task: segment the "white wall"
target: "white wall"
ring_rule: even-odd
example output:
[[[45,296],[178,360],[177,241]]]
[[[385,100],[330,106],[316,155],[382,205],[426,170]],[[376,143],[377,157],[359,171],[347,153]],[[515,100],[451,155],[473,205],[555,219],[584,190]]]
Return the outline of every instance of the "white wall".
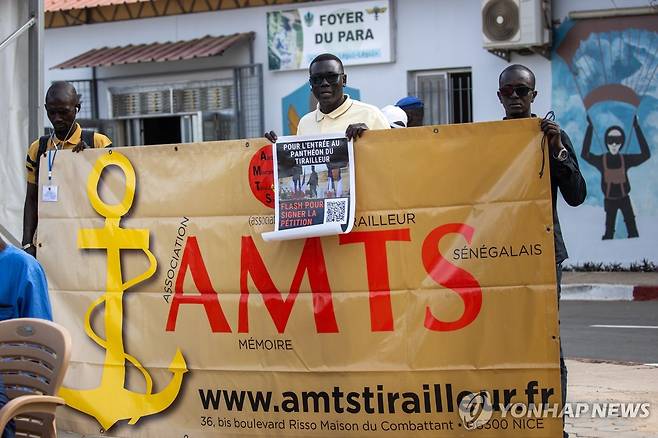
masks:
[[[611,9],[635,7],[645,7],[649,6],[650,2],[649,0],[571,0],[553,0],[553,17],[562,20],[572,11],[598,10],[605,9]]]
[[[0,79],[4,86],[0,108],[0,131],[2,135],[0,139],[0,224],[7,229],[15,239],[20,242],[22,238],[22,215],[26,189],[25,168],[25,159],[28,141],[28,36],[26,32],[0,52]],[[0,1],[0,39],[3,40],[27,21],[28,17],[27,1]]]
[[[361,100],[380,106],[393,103],[407,94],[407,72],[411,70],[471,67],[473,86],[474,121],[501,119],[503,112],[496,95],[498,73],[506,66],[507,62],[486,52],[482,47],[480,14],[481,0],[390,0],[395,4],[397,29],[395,43],[397,56],[395,63],[347,67],[348,84],[361,90]],[[257,34],[254,42],[255,62],[264,64],[265,128],[281,130],[281,99],[307,80],[307,71],[270,72],[267,68],[266,12],[271,10],[291,8],[294,4],[276,7],[261,7],[81,26],[46,30],[46,68],[69,59],[87,50],[98,47],[194,39],[206,35],[223,35],[239,32],[253,31]],[[169,72],[184,69],[232,66],[248,62],[248,51],[246,47],[232,48],[223,55],[212,59],[173,63],[157,63],[100,68],[98,77]],[[533,109],[537,114],[544,114],[550,109],[551,81],[550,62],[538,55],[527,56],[513,55],[512,62],[525,64],[535,72],[537,79],[538,98]],[[613,7],[609,0],[554,0],[554,18],[563,18],[569,11]],[[91,77],[90,69],[72,70],[47,70],[46,84],[55,79],[82,79]],[[647,1],[617,0],[619,6],[645,5]],[[101,103],[101,117],[107,117],[107,105],[104,99]],[[212,78],[212,73],[205,73],[190,79]],[[142,83],[149,78],[139,78],[134,83]],[[166,78],[158,77],[151,81],[162,82]]]

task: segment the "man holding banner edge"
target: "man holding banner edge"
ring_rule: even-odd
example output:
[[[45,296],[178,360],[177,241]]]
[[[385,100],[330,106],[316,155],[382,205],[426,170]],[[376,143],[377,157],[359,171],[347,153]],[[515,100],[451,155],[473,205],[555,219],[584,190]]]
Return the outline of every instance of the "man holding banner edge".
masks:
[[[540,120],[540,127],[548,144],[550,173],[556,265],[556,277],[558,308],[561,291],[562,262],[567,259],[568,255],[561,231],[556,205],[558,188],[568,205],[575,207],[583,203],[587,195],[586,184],[580,171],[575,153],[569,137],[556,122],[547,118]],[[516,119],[536,117],[531,111],[531,106],[537,94],[535,87],[535,77],[533,72],[525,66],[518,64],[513,64],[502,71],[499,77],[499,89],[497,93],[499,99],[505,110],[506,115],[503,119]],[[567,385],[567,371],[563,356],[560,339],[560,368],[562,404],[566,403]],[[563,436],[568,438],[568,432],[563,432]]]
[[[56,81],[47,90],[44,107],[53,127],[52,135],[45,135],[36,140],[29,146],[26,158],[27,178],[27,183],[23,222],[23,249],[36,258],[36,247],[34,243],[38,222],[39,172],[40,158],[48,152],[49,180],[47,184],[48,188],[55,187],[52,183],[52,173],[58,149],[70,149],[74,152],[78,153],[88,147],[95,148],[112,147],[112,141],[104,135],[90,130],[83,130],[77,120],[81,105],[81,96],[70,82],[62,81]]]

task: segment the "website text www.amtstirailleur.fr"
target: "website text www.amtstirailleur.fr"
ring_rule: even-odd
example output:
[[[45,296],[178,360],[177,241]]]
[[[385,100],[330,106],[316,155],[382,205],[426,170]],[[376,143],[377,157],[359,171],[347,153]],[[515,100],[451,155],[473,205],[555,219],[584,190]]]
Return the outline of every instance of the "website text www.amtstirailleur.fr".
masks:
[[[416,391],[403,392],[395,391],[385,391],[384,385],[364,386],[358,391],[347,392],[335,385],[331,391],[284,391],[280,393],[279,401],[274,400],[274,391],[213,389],[197,389],[204,410],[239,412],[247,410],[254,412],[310,413],[387,414],[403,413],[408,414],[456,412],[463,398],[474,393],[467,390],[457,391],[452,384],[435,384],[422,384]],[[547,406],[555,394],[554,388],[541,388],[536,380],[527,382],[526,388],[519,390],[513,388],[495,389],[488,390],[491,405],[494,411],[499,410],[504,406],[521,401],[531,404],[540,403]]]

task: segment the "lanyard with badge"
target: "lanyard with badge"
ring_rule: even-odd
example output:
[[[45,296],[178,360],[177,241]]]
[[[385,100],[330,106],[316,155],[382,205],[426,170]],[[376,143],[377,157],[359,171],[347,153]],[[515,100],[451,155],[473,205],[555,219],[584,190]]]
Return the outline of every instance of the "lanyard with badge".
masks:
[[[64,147],[64,144],[71,134],[71,130],[75,125],[75,118],[73,122],[64,136],[64,140],[60,140],[59,145],[55,142],[56,138],[54,130],[50,135],[48,142],[52,144],[55,148],[55,153],[52,149],[48,149],[48,183],[43,188],[43,192],[41,192],[41,200],[44,202],[57,202],[57,185],[53,183],[53,169],[55,166],[55,159],[57,156],[57,151]]]
[[[58,199],[58,185],[53,184],[52,177],[54,164],[57,153],[59,149],[55,143],[54,154],[52,149],[48,150],[48,156],[47,154],[48,163],[48,183],[43,186],[42,197],[42,201],[47,202],[56,202]]]
[[[58,198],[58,186],[53,183],[53,172],[54,164],[57,153],[57,151],[63,147],[65,140],[60,141],[59,145],[57,144],[53,133],[48,141],[53,144],[55,150],[49,149],[47,157],[48,161],[48,183],[42,187],[42,202],[57,202]],[[67,139],[75,123],[75,120],[69,128],[68,132],[64,138]]]

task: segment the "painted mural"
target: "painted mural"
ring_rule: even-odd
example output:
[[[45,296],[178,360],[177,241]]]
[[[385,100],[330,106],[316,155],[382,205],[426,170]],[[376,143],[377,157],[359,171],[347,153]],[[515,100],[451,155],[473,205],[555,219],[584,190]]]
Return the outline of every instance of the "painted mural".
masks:
[[[297,132],[297,127],[300,119],[307,113],[316,109],[317,101],[312,94],[308,81],[282,99],[282,129],[283,135],[295,135]],[[344,93],[349,95],[353,99],[360,100],[360,90],[352,87],[344,86]]]
[[[588,189],[586,205],[573,209],[560,205],[570,256],[569,263],[599,262],[628,264],[648,260],[658,262],[658,128],[658,20],[655,15],[580,20],[567,20],[556,30],[552,65],[553,85],[552,102],[560,124],[572,139]]]

